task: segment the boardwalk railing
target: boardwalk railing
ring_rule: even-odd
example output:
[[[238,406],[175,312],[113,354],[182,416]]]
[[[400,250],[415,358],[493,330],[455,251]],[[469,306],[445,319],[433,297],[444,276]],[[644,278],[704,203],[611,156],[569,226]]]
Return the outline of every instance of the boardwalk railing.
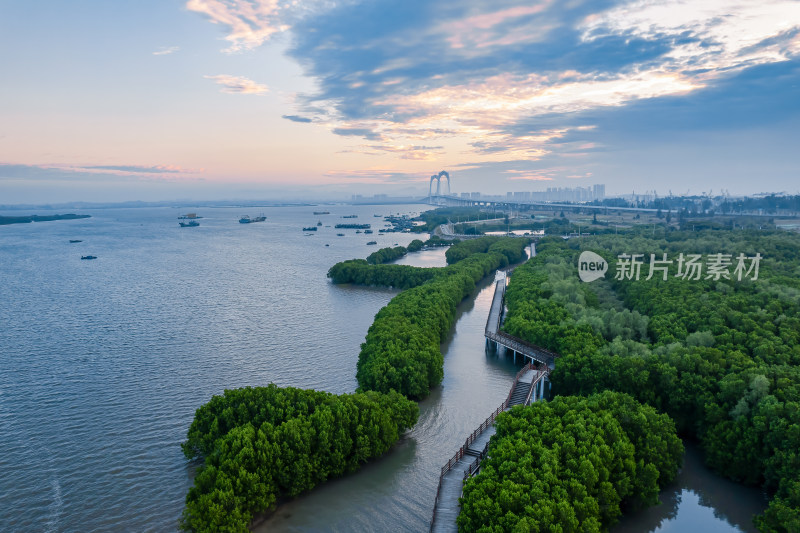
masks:
[[[481,462],[486,456],[488,452],[488,441],[480,453],[478,457],[471,463],[467,469],[464,474],[464,480],[472,476],[476,473],[480,466]]]
[[[505,280],[500,280],[495,283],[495,293],[485,329],[485,337],[491,341],[504,346],[514,351],[541,362],[549,366],[553,365],[559,354],[501,331],[502,320],[504,307],[505,289]]]
[[[544,379],[549,376],[550,372],[550,368],[545,368],[544,370],[540,370],[536,378],[532,382],[531,387],[529,391],[524,404],[529,406],[531,398],[536,387],[542,379]]]
[[[440,475],[435,498],[431,523],[431,530],[435,521],[437,505],[440,495],[443,478],[464,456],[467,449],[484,430],[492,425],[498,414],[504,411],[508,406],[515,387],[524,373],[534,368],[532,363],[528,363],[516,374],[509,393],[506,399],[479,427],[474,430],[466,440],[464,445],[455,453],[441,469]],[[477,470],[477,464],[475,469]]]

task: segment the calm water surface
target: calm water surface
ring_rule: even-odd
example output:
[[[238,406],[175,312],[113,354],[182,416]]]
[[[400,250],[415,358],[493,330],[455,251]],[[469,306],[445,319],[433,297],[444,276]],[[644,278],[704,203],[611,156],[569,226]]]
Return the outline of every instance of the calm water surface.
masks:
[[[376,312],[392,298],[396,291],[331,285],[324,274],[336,261],[365,256],[379,247],[408,244],[415,236],[404,234],[366,235],[330,227],[339,222],[371,223],[376,231],[384,221],[371,215],[420,212],[425,206],[266,207],[267,222],[245,225],[236,223],[241,214],[258,215],[262,209],[160,208],[90,210],[91,219],[0,226],[0,449],[0,531],[174,531],[195,468],[184,459],[179,448],[196,408],[227,388],[271,383],[343,393],[355,390],[355,368],[359,347]],[[445,381],[421,405],[420,421],[389,454],[353,475],[329,482],[285,505],[259,525],[257,531],[427,531],[440,468],[469,434],[505,397],[517,367],[504,356],[488,356],[483,349],[483,331],[494,288],[486,280],[473,298],[461,303],[457,325],[445,345]],[[674,515],[694,520],[692,510],[713,508],[715,531],[745,531],[736,514],[742,495],[723,488],[732,497],[683,497]],[[410,255],[398,262],[423,266],[444,266],[444,249]],[[177,215],[194,210],[203,217],[198,228],[178,228]],[[315,235],[305,236],[300,228],[324,222]],[[80,261],[80,255],[98,255],[97,261]],[[358,221],[339,219],[347,214],[359,214]],[[331,210],[331,215],[312,215],[312,210]],[[378,240],[379,246],[366,246],[367,240]],[[719,479],[701,472],[702,479]]]

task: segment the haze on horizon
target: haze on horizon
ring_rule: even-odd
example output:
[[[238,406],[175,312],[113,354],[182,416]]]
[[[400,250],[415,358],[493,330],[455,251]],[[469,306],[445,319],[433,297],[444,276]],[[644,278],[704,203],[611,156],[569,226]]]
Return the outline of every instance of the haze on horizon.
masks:
[[[202,0],[119,2],[41,2],[0,2],[0,204],[87,201],[247,198],[339,198],[354,193],[416,194],[426,192],[429,175],[445,169],[451,173],[454,190],[493,193],[605,184],[608,195],[656,189],[660,194],[727,190],[732,194],[798,191],[800,104],[800,1],[679,0],[495,2],[416,0],[402,2],[247,0]]]

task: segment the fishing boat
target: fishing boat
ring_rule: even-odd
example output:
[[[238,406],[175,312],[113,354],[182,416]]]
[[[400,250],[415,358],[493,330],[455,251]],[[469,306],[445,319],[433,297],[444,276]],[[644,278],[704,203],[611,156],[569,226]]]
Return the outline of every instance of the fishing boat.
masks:
[[[315,226],[311,226],[313,227],[305,227],[304,226],[303,231],[312,231],[316,232],[317,231],[317,227]]]
[[[97,256],[89,255],[85,256],[81,256],[81,260],[92,260],[97,258]]]
[[[313,214],[316,215],[326,215],[331,213],[328,211],[314,211]]]
[[[338,234],[336,235],[341,237],[346,235],[342,233],[341,233],[336,233]]]
[[[72,239],[70,239],[69,242],[72,243],[78,243],[83,242],[82,240]]]
[[[180,227],[195,227],[201,225],[195,220],[190,220],[187,222],[179,222]]]
[[[239,219],[239,223],[246,224],[265,221],[267,217],[262,214],[256,217],[251,217],[248,215],[244,215]]]
[[[377,241],[370,241],[365,244],[369,245],[377,245]]]

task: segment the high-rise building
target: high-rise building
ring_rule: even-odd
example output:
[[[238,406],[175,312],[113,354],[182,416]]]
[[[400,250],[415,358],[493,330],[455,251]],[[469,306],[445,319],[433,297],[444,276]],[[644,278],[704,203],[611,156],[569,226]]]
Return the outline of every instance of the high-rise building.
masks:
[[[518,202],[525,202],[529,201],[538,202],[563,202],[578,203],[604,199],[605,195],[605,186],[600,183],[591,187],[578,187],[572,188],[550,187],[543,191],[506,192],[506,199]]]

